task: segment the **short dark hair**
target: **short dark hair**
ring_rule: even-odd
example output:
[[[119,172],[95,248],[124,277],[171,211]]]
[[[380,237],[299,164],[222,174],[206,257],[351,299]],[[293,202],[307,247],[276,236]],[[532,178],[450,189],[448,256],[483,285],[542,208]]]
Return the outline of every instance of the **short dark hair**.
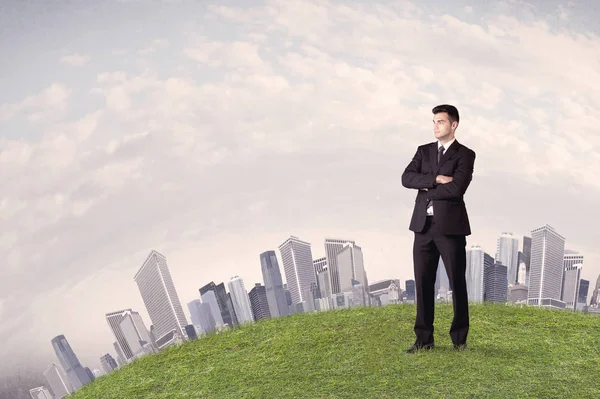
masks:
[[[456,121],[458,124],[459,120],[459,113],[456,107],[452,105],[446,104],[436,105],[432,110],[432,111],[434,115],[438,113],[446,112],[447,113],[450,120],[452,122]]]

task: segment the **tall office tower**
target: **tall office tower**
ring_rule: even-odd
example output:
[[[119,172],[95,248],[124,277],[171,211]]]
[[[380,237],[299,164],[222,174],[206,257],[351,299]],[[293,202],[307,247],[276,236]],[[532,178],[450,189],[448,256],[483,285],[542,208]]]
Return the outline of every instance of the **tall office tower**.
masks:
[[[518,261],[519,243],[517,238],[513,237],[512,233],[503,232],[497,241],[497,250],[495,259],[497,263],[500,263],[508,267],[508,285],[514,285],[517,280]]]
[[[564,268],[571,267],[577,264],[579,264],[583,266],[584,260],[584,256],[575,251],[565,249],[563,257],[564,263]]]
[[[211,314],[214,320],[217,327],[223,327],[224,323],[218,301],[214,291],[210,290],[205,292],[205,293],[201,295],[201,299],[202,303],[209,305]]]
[[[484,274],[485,266],[494,264],[493,258],[488,254],[484,252],[481,246],[477,245],[473,245],[467,252],[466,257],[466,274],[467,290],[469,301],[474,302],[483,302],[484,294]]]
[[[436,280],[434,286],[434,296],[436,297],[442,292],[444,296],[449,291],[451,290],[449,279],[444,263],[440,255],[438,262],[438,267],[436,273]]]
[[[261,283],[256,283],[254,288],[249,292],[250,303],[254,320],[266,319],[271,318],[270,309],[267,297],[266,287],[260,284]]]
[[[131,347],[125,336],[121,327],[121,324],[125,317],[133,317],[138,324],[138,328],[146,331],[139,331],[140,337],[150,343],[150,338],[141,317],[138,312],[133,311],[130,309],[126,309],[108,313],[105,316],[108,323],[116,339],[125,360],[127,361],[134,357],[135,352]],[[140,349],[137,346],[136,344],[136,349]]]
[[[562,280],[564,268],[564,254],[565,238],[559,234],[549,225],[532,230],[531,264],[530,269],[530,277],[528,295],[528,304],[536,306],[547,306],[560,308],[564,308],[565,303],[560,300],[562,287]]]
[[[563,280],[561,301],[565,302],[566,308],[576,311],[578,302],[580,281],[582,266],[581,264],[569,264],[565,266]]]
[[[584,306],[587,304],[587,299],[589,287],[589,281],[584,279],[580,279],[579,291],[578,304]]]
[[[204,303],[197,299],[188,303],[188,307],[190,314],[193,326],[198,327],[202,332],[207,333],[216,330],[217,324],[212,311],[211,305],[208,303]],[[209,291],[210,294],[213,291]]]
[[[506,302],[508,298],[508,287],[507,280],[508,268],[504,265],[497,263],[491,265],[487,264],[484,269],[484,301],[489,302]]]
[[[248,294],[243,281],[239,276],[234,276],[228,283],[229,290],[237,318],[240,324],[253,322],[254,320]]]
[[[339,278],[339,269],[337,263],[337,254],[344,249],[344,245],[348,243],[355,244],[355,241],[351,240],[340,239],[332,238],[326,238],[324,243],[325,247],[326,260],[329,272],[330,279],[331,295],[336,294],[342,292],[340,283]]]
[[[118,367],[116,360],[108,353],[105,354],[105,355],[101,357],[101,365],[105,373],[108,373],[119,368]]]
[[[118,341],[113,342],[113,346],[117,355],[117,356],[116,360],[119,366],[126,364],[126,358],[124,354]]]
[[[354,292],[355,281],[361,284],[362,289],[366,288],[365,270],[364,265],[363,255],[361,247],[353,243],[349,242],[344,244],[342,250],[338,251],[336,257],[336,262],[338,270],[338,281],[340,292]]]
[[[53,393],[56,399],[61,399],[67,396],[71,393],[75,391],[75,389],[72,384],[62,367],[53,363],[44,371],[43,374],[47,381],[49,386]]]
[[[80,363],[78,359],[64,335],[59,335],[52,339],[51,342],[57,357],[68,377],[75,390],[77,390],[92,381],[84,368]]]
[[[531,258],[531,244],[532,242],[531,237],[525,236],[523,236],[522,241],[522,247],[521,251],[523,254],[524,261],[526,266],[526,279],[524,282],[520,282],[528,287],[529,285],[530,264]]]
[[[139,313],[134,311],[125,311],[123,314],[119,324],[119,327],[134,357],[144,353],[151,353],[159,349],[155,348],[151,339],[148,331]]]
[[[311,291],[311,284],[316,284],[316,276],[314,270],[312,253],[310,243],[301,240],[294,236],[289,236],[279,247],[286,277],[287,287],[290,293],[293,306],[307,301],[311,298],[306,297],[306,293]]]
[[[163,255],[153,249],[139,270],[134,276],[134,280],[137,284],[141,295],[155,330],[154,333],[157,341],[174,330],[178,334],[182,337],[186,337],[185,330],[185,326],[188,324],[169,270],[166,259]]]
[[[285,316],[289,314],[289,308],[287,304],[280,267],[278,263],[275,251],[269,250],[260,254],[261,269],[269,308],[269,314],[273,317]]]
[[[527,280],[527,266],[525,262],[523,253],[519,251],[519,256],[517,276],[517,284],[521,285],[526,286]]]
[[[405,281],[405,287],[406,297],[407,301],[413,301],[414,303],[416,296],[416,290],[415,281],[412,279]]]
[[[42,386],[34,388],[33,388],[28,391],[33,399],[53,399],[53,397],[46,387]]]
[[[317,285],[319,292],[319,298],[329,298],[331,295],[331,291],[330,280],[327,263],[326,257],[321,257],[313,260],[313,265],[317,279]],[[327,278],[327,280],[324,279]]]
[[[593,307],[600,307],[600,275],[599,275],[596,281],[595,287],[592,293],[592,297],[590,299],[590,306]]]
[[[228,303],[228,296],[223,282],[217,285],[211,281],[211,282],[199,289],[200,294],[204,303],[206,294],[212,291],[216,299],[221,317],[223,323],[231,327],[235,326],[234,325],[232,311]]]
[[[235,306],[233,305],[233,301],[231,292],[227,292],[227,306],[231,315],[233,323],[237,327],[240,323],[239,319],[235,310]]]

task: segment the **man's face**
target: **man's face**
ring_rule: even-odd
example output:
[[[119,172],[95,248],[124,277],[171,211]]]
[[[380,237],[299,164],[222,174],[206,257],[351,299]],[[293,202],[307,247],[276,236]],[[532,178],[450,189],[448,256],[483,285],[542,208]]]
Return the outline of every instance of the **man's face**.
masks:
[[[433,115],[433,119],[434,135],[438,140],[451,139],[453,135],[453,132],[455,128],[449,118],[447,112],[444,112]]]

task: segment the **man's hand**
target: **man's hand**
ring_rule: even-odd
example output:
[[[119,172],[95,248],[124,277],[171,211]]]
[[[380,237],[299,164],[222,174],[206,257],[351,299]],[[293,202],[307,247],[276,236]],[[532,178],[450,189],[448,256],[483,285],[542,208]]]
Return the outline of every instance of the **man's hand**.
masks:
[[[452,182],[453,179],[452,176],[450,176],[438,175],[436,178],[436,183],[439,184],[446,184]]]

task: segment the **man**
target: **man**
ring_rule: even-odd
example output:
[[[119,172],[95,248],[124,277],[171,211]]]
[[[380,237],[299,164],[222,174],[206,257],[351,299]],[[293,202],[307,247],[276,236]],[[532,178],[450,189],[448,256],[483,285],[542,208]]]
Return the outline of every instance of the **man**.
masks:
[[[435,298],[434,287],[439,259],[441,255],[449,279],[453,302],[454,316],[450,330],[450,334],[455,350],[465,350],[469,326],[468,301],[466,282],[466,236],[471,234],[469,221],[463,197],[472,179],[475,157],[475,152],[455,140],[455,132],[459,123],[459,112],[453,105],[444,104],[433,107],[433,131],[437,141],[419,146],[412,160],[406,168],[402,176],[402,183],[404,187],[418,190],[409,229],[414,232],[414,241],[413,254],[417,310],[414,331],[416,335],[416,342],[406,352],[413,353],[420,349],[434,349],[434,310]]]

